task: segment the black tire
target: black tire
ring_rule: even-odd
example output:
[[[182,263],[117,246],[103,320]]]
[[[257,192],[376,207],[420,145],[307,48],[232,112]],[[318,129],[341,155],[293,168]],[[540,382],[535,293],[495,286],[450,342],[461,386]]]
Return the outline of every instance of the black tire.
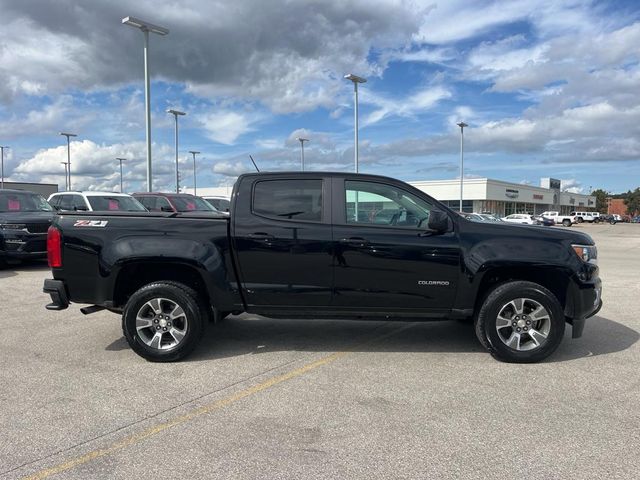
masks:
[[[597,224],[601,221],[597,218],[595,218],[593,221],[593,223]]]
[[[570,227],[572,223],[571,220],[567,219],[565,219],[562,221],[562,225],[566,227]]]
[[[583,223],[583,221],[584,221],[582,217],[577,217],[577,223]]]
[[[203,311],[203,302],[198,300],[198,294],[192,289],[178,282],[166,281],[159,281],[147,285],[141,288],[130,297],[123,312],[123,333],[131,348],[140,356],[150,361],[157,362],[168,362],[180,360],[190,354],[200,341],[205,328],[206,311]],[[183,311],[184,335],[176,345],[166,348],[154,348],[147,343],[136,327],[136,318],[138,314],[149,301],[160,298],[165,299],[179,306]],[[175,340],[171,335],[168,340]]]
[[[499,285],[486,296],[477,316],[475,326],[476,334],[480,342],[489,352],[493,357],[499,360],[512,363],[533,363],[543,360],[554,352],[561,342],[564,335],[565,325],[565,320],[562,307],[555,296],[548,290],[542,286],[535,283],[524,281],[513,281]],[[511,301],[517,299],[527,299],[523,304],[522,309],[536,303],[542,306],[548,314],[544,322],[547,329],[546,339],[536,346],[529,350],[518,350],[506,345],[497,329],[498,321],[498,316]],[[520,339],[524,338],[523,346],[537,344],[527,332],[522,332],[518,335]],[[510,331],[515,335],[515,327]]]

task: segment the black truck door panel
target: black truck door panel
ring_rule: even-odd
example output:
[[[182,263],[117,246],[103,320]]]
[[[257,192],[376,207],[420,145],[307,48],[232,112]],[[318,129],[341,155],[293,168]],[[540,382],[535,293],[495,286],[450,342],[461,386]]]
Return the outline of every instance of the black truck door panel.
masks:
[[[233,237],[240,276],[248,305],[267,306],[329,306],[332,294],[332,255],[331,251],[332,229],[330,221],[329,196],[329,184],[320,177],[314,178],[299,178],[273,177],[240,184],[235,201],[233,220]]]
[[[333,216],[336,220],[333,231],[335,262],[335,278],[333,306],[398,312],[404,310],[446,310],[452,307],[459,277],[460,251],[457,235],[453,231],[439,234],[427,233],[428,216],[431,205],[420,197],[397,186],[375,182],[334,179]]]

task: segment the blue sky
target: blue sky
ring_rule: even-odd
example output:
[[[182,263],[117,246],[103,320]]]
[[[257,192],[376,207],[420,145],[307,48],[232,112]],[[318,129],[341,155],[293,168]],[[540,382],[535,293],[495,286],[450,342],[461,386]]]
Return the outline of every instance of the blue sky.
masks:
[[[305,151],[307,169],[347,171],[353,169],[353,87],[342,75],[352,72],[369,79],[360,89],[360,170],[409,180],[453,179],[459,175],[459,130],[454,123],[465,120],[465,175],[536,184],[542,176],[562,178],[566,189],[585,192],[591,187],[620,192],[640,186],[640,8],[636,2],[539,1],[464,2],[452,1],[243,1],[214,3],[200,0],[139,2],[133,7],[123,0],[84,2],[0,1],[4,27],[0,33],[0,144],[11,146],[4,171],[11,180],[55,182],[64,187],[65,142],[60,130],[79,134],[71,149],[75,189],[118,189],[117,157],[126,157],[125,190],[143,190],[145,174],[144,107],[141,33],[120,23],[123,16],[137,16],[171,29],[166,37],[151,36],[153,158],[156,189],[173,190],[173,118],[164,111],[172,107],[188,112],[180,121],[180,155],[183,185],[191,186],[193,172],[188,150],[199,150],[198,186],[226,185],[252,166],[247,155],[252,154],[263,170],[299,169],[299,135],[310,139]]]

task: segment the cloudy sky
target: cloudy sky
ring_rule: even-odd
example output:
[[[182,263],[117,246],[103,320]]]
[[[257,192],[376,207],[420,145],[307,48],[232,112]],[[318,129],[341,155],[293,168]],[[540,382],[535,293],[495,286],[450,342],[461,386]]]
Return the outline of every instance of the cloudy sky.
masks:
[[[311,139],[304,150],[308,170],[353,170],[353,86],[342,77],[349,71],[369,79],[360,89],[360,170],[414,181],[458,177],[459,130],[454,123],[465,120],[465,175],[536,184],[545,176],[560,178],[576,191],[599,187],[617,193],[640,185],[640,6],[637,1],[615,2],[510,0],[495,1],[379,0],[254,0],[219,1],[198,0],[80,1],[0,0],[0,145],[10,145],[4,173],[14,181],[40,181],[64,184],[65,139],[58,132],[69,131],[79,134],[71,146],[74,189],[118,189],[117,157],[125,157],[125,191],[145,190],[144,94],[141,32],[120,23],[123,16],[136,16],[171,29],[166,37],[151,35],[152,107],[152,139],[156,189],[173,189],[174,119],[164,111],[170,107],[188,112],[180,121],[182,184],[191,187],[193,172],[187,151],[199,150],[198,185],[224,186],[252,167],[248,157],[251,153],[263,170],[299,169],[299,135]]]

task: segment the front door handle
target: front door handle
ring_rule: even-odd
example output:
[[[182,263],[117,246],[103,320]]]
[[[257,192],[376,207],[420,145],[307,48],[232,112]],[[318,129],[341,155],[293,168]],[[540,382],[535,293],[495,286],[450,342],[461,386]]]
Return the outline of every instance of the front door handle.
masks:
[[[272,240],[275,238],[274,236],[265,232],[253,232],[255,233],[248,234],[248,237],[252,239],[263,240],[265,241]]]
[[[360,237],[350,237],[348,238],[344,238],[340,240],[340,243],[352,246],[358,246],[363,247],[369,244],[370,243],[367,239]]]

